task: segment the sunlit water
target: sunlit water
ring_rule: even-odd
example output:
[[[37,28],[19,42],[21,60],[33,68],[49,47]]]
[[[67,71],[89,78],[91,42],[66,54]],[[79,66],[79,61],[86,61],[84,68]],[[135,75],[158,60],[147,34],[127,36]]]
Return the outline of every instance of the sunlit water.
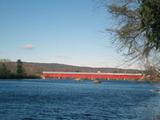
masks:
[[[160,92],[156,91],[159,89],[160,91],[160,84],[140,83],[136,82],[122,81],[104,81],[100,84],[95,84],[90,81],[81,81],[79,82],[71,80],[57,80],[50,80],[0,80],[0,120],[160,120]]]

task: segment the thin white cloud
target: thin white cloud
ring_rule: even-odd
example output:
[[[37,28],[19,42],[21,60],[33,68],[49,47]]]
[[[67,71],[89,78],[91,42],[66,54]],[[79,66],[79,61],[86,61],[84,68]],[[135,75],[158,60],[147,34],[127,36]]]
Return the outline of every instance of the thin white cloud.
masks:
[[[27,50],[31,50],[35,48],[32,44],[25,44],[27,45],[24,45],[20,48]]]

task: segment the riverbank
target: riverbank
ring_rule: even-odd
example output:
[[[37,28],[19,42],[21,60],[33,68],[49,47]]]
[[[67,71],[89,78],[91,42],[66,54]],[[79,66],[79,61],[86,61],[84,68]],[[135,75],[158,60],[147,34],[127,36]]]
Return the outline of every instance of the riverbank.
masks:
[[[45,79],[40,75],[30,75],[22,76],[12,75],[10,76],[6,76],[4,77],[0,76],[0,80],[8,80],[8,79],[12,80],[23,79],[27,79],[25,80],[30,79],[36,79],[40,80],[38,79],[45,80],[56,80],[54,79],[61,81],[70,79],[68,78],[64,79],[60,78],[62,79],[58,78],[45,78]],[[99,82],[104,81],[133,81],[141,83],[141,82],[154,83],[160,83],[160,81],[154,80],[155,81],[151,80],[146,79],[148,80],[144,79],[124,79],[126,80],[122,79],[71,79],[69,80],[78,81],[95,81],[93,82],[98,81],[98,82],[101,81]]]
[[[37,75],[33,75],[19,76],[15,75],[12,75],[8,76],[0,76],[0,80],[3,79],[41,79],[41,77]]]

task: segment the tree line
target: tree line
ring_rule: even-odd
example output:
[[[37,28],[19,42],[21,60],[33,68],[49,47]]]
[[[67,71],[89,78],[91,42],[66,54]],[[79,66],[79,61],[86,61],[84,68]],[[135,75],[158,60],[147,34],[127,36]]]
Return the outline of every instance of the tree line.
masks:
[[[4,60],[0,60],[0,79],[11,79],[18,78],[16,79],[27,78],[36,78],[36,76],[31,75],[33,76],[27,74],[25,70],[25,66],[24,68],[23,63],[20,59],[17,60],[16,65],[16,70],[13,71],[9,66],[10,61],[6,59],[2,59]]]

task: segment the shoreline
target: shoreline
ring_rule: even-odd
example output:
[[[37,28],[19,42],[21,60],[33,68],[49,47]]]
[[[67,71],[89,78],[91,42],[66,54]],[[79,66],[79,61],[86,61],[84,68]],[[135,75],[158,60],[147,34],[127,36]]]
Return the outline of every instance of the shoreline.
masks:
[[[0,81],[11,80],[11,81],[14,80],[27,80],[31,79],[36,80],[34,79],[41,80],[45,80],[43,81],[52,80],[60,80],[58,81],[65,80],[70,80],[79,82],[80,81],[93,81],[91,82],[97,81],[95,80],[89,79],[82,79],[78,80],[74,79],[60,79],[52,78],[44,79],[40,77],[36,77],[38,76],[34,77],[24,77],[10,78],[0,78]],[[160,81],[156,81],[144,80],[132,80],[134,79],[131,80],[127,79],[129,80],[116,79],[104,80],[106,79],[101,79],[101,80],[96,80],[98,81],[102,82],[105,81],[125,81],[136,82],[140,83],[143,82],[152,83],[150,84],[154,83],[152,84],[159,83],[160,83]]]

